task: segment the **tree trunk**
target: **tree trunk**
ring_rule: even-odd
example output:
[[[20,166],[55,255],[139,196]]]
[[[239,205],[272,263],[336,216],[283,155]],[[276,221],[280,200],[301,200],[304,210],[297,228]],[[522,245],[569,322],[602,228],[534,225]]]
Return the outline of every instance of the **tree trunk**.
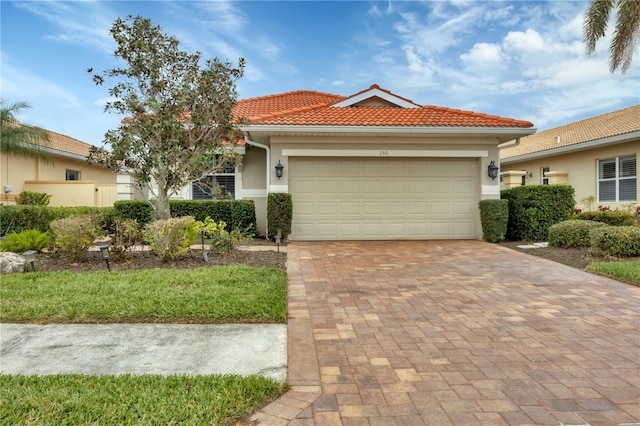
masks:
[[[171,218],[169,199],[168,191],[164,188],[158,188],[158,192],[157,195],[155,208],[156,214],[156,218],[159,220],[166,220]]]

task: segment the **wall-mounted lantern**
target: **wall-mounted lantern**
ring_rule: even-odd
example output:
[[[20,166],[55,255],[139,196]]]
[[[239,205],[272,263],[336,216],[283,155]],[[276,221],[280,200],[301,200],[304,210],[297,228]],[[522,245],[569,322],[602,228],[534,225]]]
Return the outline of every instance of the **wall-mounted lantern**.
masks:
[[[12,186],[8,185],[5,185],[3,189],[4,189],[5,197],[6,201],[7,200],[9,199],[9,195],[12,191]]]
[[[283,171],[284,167],[279,160],[278,164],[275,167],[276,175],[279,180],[283,175]]]
[[[494,179],[498,176],[498,172],[499,168],[496,166],[494,161],[491,161],[490,165],[488,167],[488,175],[491,179],[496,180]]]
[[[102,257],[105,262],[109,272],[111,272],[110,265],[110,258],[109,245],[103,245],[99,247]]]

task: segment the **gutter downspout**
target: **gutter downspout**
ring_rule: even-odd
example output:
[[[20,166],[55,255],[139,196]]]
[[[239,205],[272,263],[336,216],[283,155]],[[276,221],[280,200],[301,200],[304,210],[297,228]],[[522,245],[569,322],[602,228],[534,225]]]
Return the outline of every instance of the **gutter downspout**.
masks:
[[[252,140],[251,139],[249,132],[243,131],[245,142],[249,145],[264,149],[265,149],[266,153],[266,187],[265,189],[266,193],[266,197],[265,202],[268,202],[268,197],[270,185],[270,180],[271,176],[270,169],[271,160],[270,162],[271,155],[269,146],[261,144]],[[268,240],[268,214],[265,219],[266,227],[265,232],[265,236]]]

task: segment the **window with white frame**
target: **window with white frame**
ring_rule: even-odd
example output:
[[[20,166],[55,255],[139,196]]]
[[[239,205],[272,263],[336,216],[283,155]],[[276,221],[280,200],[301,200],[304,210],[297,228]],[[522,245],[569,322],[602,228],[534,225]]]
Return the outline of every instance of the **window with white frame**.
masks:
[[[549,167],[545,167],[541,169],[541,184],[544,185],[548,185],[549,183],[549,178],[547,175],[547,174],[550,170],[550,168]]]
[[[637,176],[636,155],[620,157],[602,160],[598,160],[598,202],[629,202],[637,200]]]
[[[192,199],[197,200],[224,199],[235,199],[235,165],[229,164],[219,173],[213,175],[209,175],[198,181],[192,182]]]

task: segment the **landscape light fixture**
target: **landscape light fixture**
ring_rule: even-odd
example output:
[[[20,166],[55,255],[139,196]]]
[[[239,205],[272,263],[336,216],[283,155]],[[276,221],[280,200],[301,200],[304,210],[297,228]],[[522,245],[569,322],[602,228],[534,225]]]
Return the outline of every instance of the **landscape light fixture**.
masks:
[[[488,167],[488,175],[493,181],[498,176],[498,172],[499,168],[496,166],[494,161],[492,160],[489,166]]]
[[[109,245],[103,245],[99,247],[102,257],[105,261],[109,272],[111,272],[110,265],[110,258]]]
[[[278,253],[281,251],[279,250],[282,238],[282,229],[278,228],[275,237],[277,248]]]
[[[279,180],[283,175],[283,171],[284,167],[281,163],[279,159],[278,162],[278,163],[275,167],[276,175]]]
[[[35,272],[35,262],[37,250],[29,250],[22,253],[25,258],[25,263],[30,264],[31,266],[32,272]],[[26,272],[27,268],[25,267],[24,271]]]
[[[203,260],[204,262],[208,262],[208,254],[205,247],[205,230],[203,227],[201,230],[201,239],[203,254],[202,252]]]

